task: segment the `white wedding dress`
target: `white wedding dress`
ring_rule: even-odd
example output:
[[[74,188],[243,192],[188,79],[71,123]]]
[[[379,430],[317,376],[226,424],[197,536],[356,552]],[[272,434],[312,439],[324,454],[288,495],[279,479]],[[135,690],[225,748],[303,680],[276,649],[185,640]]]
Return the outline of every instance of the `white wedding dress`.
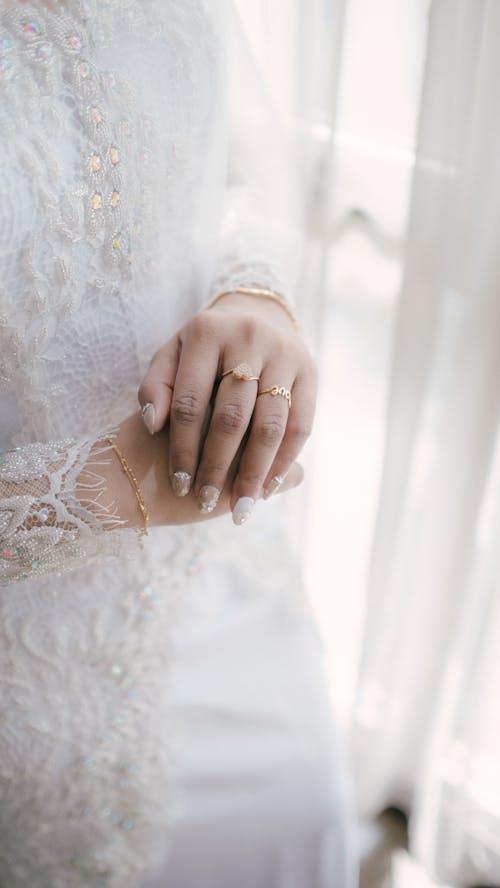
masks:
[[[152,355],[218,288],[242,282],[283,287],[271,265],[287,238],[265,210],[268,191],[245,177],[243,161],[264,151],[269,132],[262,109],[248,99],[249,129],[234,131],[236,158],[231,186],[225,187],[228,134],[227,11],[221,0],[66,0],[65,4],[2,2],[0,20],[0,888],[346,888],[355,878],[347,784],[326,693],[320,646],[283,527],[280,501],[259,504],[250,523],[239,529],[223,518],[199,526],[156,528],[143,540],[99,506],[103,485],[98,463],[115,457],[104,444],[85,471],[88,501],[77,501],[73,486],[93,447],[137,408],[137,387]]]

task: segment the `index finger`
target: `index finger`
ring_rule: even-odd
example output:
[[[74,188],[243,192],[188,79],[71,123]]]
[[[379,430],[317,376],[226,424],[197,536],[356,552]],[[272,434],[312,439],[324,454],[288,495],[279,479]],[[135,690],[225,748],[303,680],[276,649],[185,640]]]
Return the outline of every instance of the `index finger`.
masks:
[[[175,380],[170,413],[169,473],[173,491],[178,496],[184,496],[189,492],[198,465],[203,427],[206,414],[209,407],[219,367],[219,347],[214,337],[208,336],[193,323],[182,344],[179,364]]]
[[[157,351],[151,360],[146,374],[138,390],[138,399],[142,409],[142,415],[149,432],[153,434],[162,429],[168,417],[174,388],[174,383],[178,365],[181,346],[180,337],[176,335]]]

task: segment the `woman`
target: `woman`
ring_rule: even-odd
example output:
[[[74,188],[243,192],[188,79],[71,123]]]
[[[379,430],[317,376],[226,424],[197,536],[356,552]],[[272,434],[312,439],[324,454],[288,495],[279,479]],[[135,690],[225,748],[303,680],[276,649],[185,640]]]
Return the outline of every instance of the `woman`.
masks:
[[[276,513],[267,502],[242,532],[218,517],[231,510],[236,525],[246,522],[257,499],[300,482],[301,472],[295,461],[313,420],[314,365],[298,335],[271,254],[289,255],[289,233],[268,216],[274,175],[262,178],[262,159],[272,173],[269,120],[255,94],[245,102],[245,121],[234,129],[236,164],[224,195],[231,75],[226,47],[231,44],[227,4],[202,0],[68,0],[64,3],[4,3],[0,20],[1,415],[0,510],[1,559],[0,882],[4,888],[91,886],[274,886],[346,884],[350,877],[342,783],[324,690],[318,647]]]

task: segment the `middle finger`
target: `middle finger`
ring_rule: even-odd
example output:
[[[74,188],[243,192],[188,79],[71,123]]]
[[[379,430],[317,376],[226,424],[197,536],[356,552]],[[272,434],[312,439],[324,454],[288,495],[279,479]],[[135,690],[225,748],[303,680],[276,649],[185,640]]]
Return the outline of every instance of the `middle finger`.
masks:
[[[234,361],[229,357],[216,395],[209,429],[204,443],[203,450],[196,478],[195,491],[198,496],[201,511],[206,513],[212,511],[215,507],[225,483],[229,469],[236,455],[250,422],[257,392],[258,379],[245,377],[258,377],[258,372],[250,368],[258,366],[255,360],[253,364]]]

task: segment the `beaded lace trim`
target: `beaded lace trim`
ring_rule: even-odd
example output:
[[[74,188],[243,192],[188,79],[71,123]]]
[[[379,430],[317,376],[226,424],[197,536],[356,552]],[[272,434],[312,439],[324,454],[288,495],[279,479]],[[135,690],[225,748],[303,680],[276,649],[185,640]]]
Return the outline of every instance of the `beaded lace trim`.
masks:
[[[121,527],[124,523],[109,505],[104,505],[102,497],[106,490],[105,481],[98,471],[99,466],[109,463],[112,456],[109,445],[97,445],[91,440],[72,440],[68,439],[48,444],[33,444],[0,454],[0,586],[30,577],[73,569],[79,565],[120,552],[125,542],[129,551],[133,550],[133,543],[138,535],[134,529]],[[79,488],[85,495],[77,499],[74,492],[77,480]],[[101,531],[122,528],[120,534],[103,534]]]
[[[157,554],[146,546],[142,558],[123,567],[120,562],[85,567],[85,583],[77,570],[66,574],[64,588],[33,580],[32,593],[15,601],[14,593],[0,597],[2,718],[0,722],[0,881],[11,888],[37,884],[41,888],[131,888],[161,861],[176,808],[175,772],[169,729],[159,711],[170,673],[170,639],[178,601],[190,573],[197,570],[198,548],[197,535],[192,533],[160,567]],[[107,600],[111,595],[115,604],[112,610]]]

